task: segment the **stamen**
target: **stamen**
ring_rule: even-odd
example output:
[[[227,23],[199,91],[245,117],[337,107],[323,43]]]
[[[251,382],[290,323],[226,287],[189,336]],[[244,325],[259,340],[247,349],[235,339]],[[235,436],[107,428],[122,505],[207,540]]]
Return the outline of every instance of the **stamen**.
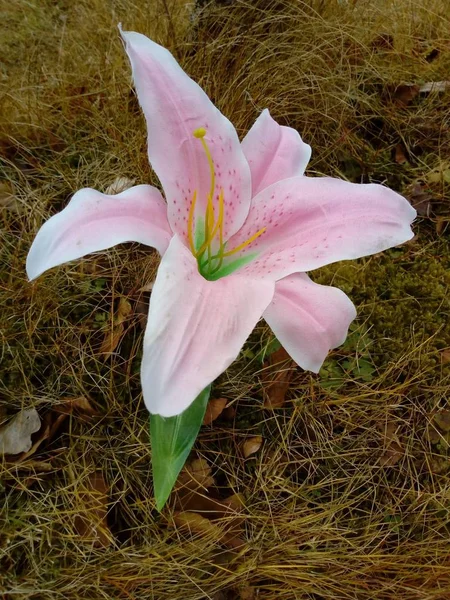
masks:
[[[212,240],[212,232],[214,228],[214,212],[213,203],[211,195],[209,195],[208,198],[207,206],[206,210],[207,232],[207,237]]]
[[[235,248],[229,251],[222,254],[223,257],[227,257],[232,255],[240,251],[248,246],[255,240],[265,232],[267,228],[263,226],[263,228],[250,237],[250,238]]]
[[[223,253],[225,247],[223,243],[223,232],[224,210],[224,199],[223,190],[222,188],[219,197],[219,217],[218,221],[219,227],[219,247],[218,262],[216,266],[213,270],[213,273],[217,271],[221,268],[223,261]]]
[[[222,188],[219,197],[219,215],[218,220],[212,229],[210,229],[210,223],[208,223],[209,212],[208,210],[210,203],[210,197],[208,198],[207,213],[207,225],[205,237],[205,241],[197,252],[196,256],[199,257],[206,249],[210,244],[216,235],[218,230],[220,230],[219,236],[220,244],[222,246],[223,230],[224,208],[224,199],[223,192]]]
[[[208,265],[209,266],[211,258],[211,249],[212,233],[214,226],[214,212],[211,195],[209,193],[206,211],[206,220],[205,241],[207,245]]]
[[[189,211],[188,220],[188,239],[191,251],[194,257],[196,253],[195,251],[195,247],[193,239],[193,220],[196,202],[197,195],[197,191],[195,189],[193,195]]]
[[[193,136],[200,140],[207,159],[210,172],[211,183],[206,205],[204,225],[202,233],[204,237],[203,242],[197,249],[194,242],[194,215],[197,196],[197,189],[194,193],[189,211],[188,226],[188,238],[191,251],[197,260],[200,272],[207,278],[223,271],[227,266],[223,267],[224,259],[241,251],[247,247],[266,231],[266,227],[264,227],[234,249],[225,252],[227,243],[223,241],[224,231],[224,192],[221,188],[218,197],[218,217],[216,222],[214,203],[216,181],[214,164],[211,152],[205,138],[207,130],[201,127],[193,131]],[[216,254],[213,254],[212,244],[218,233],[219,238]],[[236,264],[244,259],[238,258],[231,265],[237,268]],[[197,245],[201,242],[197,239]]]

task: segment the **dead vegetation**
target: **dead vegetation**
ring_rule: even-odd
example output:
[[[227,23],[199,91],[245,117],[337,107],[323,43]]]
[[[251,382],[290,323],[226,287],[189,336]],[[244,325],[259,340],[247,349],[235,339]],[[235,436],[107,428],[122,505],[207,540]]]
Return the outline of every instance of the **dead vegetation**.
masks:
[[[446,0],[385,1],[233,0],[194,6],[180,1],[3,0],[0,113],[1,331],[0,426],[21,410],[36,408],[41,420],[40,430],[22,443],[23,453],[1,457],[0,590],[6,600],[42,600],[92,598],[222,600],[292,599],[311,600],[444,600],[450,597],[449,370],[449,128],[450,32]],[[381,181],[409,197],[419,208],[416,238],[402,248],[356,262],[334,265],[314,274],[316,281],[340,286],[358,305],[358,318],[345,345],[331,354],[318,377],[304,373],[273,353],[276,349],[264,324],[257,328],[237,361],[215,385],[214,399],[189,465],[164,513],[156,513],[152,494],[147,415],[140,396],[139,367],[143,329],[158,258],[146,248],[127,245],[54,270],[30,285],[23,270],[27,251],[41,222],[63,206],[74,191],[86,185],[104,191],[125,177],[136,183],[157,182],[146,159],[144,122],[130,84],[130,72],[115,25],[120,21],[168,46],[243,135],[262,108],[268,107],[275,119],[298,129],[314,150],[308,174],[327,174],[355,181]]]

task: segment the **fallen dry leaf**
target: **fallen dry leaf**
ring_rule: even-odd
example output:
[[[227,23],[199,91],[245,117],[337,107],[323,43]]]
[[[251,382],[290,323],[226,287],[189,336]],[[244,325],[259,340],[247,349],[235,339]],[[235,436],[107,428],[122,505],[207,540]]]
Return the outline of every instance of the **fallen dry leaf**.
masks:
[[[109,356],[117,347],[120,341],[123,334],[124,329],[123,324],[117,326],[113,326],[113,328],[106,333],[104,339],[100,348],[100,353]]]
[[[198,512],[209,512],[215,508],[210,505],[215,503],[208,495],[208,488],[212,487],[215,483],[212,474],[211,468],[205,459],[198,458],[191,461],[185,465],[178,477],[174,489],[175,508],[180,511],[191,510]]]
[[[222,505],[227,506],[230,510],[240,512],[243,507],[244,509],[245,503],[244,495],[240,493],[236,493],[221,501]]]
[[[443,364],[448,364],[450,361],[450,349],[445,349],[441,351],[441,360]]]
[[[220,531],[220,543],[232,549],[239,548],[245,543],[242,538],[243,532],[244,517],[240,514],[244,506],[243,495],[235,494],[225,499],[219,499],[212,497],[213,490],[211,490],[215,483],[211,473],[211,469],[206,460],[199,458],[188,463],[178,477],[174,493],[175,509],[181,513],[198,514],[210,522],[220,521],[220,530],[215,530],[216,532]],[[194,522],[201,525],[202,521],[198,519]]]
[[[404,451],[399,442],[393,441],[389,445],[381,456],[379,461],[381,466],[393,466],[399,462],[404,455]]]
[[[378,428],[384,433],[385,441],[385,448],[383,453],[380,458],[379,462],[381,466],[393,466],[399,462],[404,455],[404,450],[397,435],[398,426],[395,421],[389,421]]]
[[[97,410],[93,408],[89,400],[85,396],[77,397],[63,399],[60,403],[53,407],[53,411],[57,416],[52,422],[48,438],[53,438],[56,433],[69,415],[75,414],[80,421],[89,422],[94,416],[100,416],[100,414]]]
[[[142,330],[146,329],[148,319],[149,303],[143,300],[139,300],[135,303],[134,312],[139,322],[139,324]]]
[[[396,87],[393,93],[393,102],[399,106],[405,107],[418,95],[420,90],[420,86],[416,84],[403,84],[396,86]]]
[[[112,328],[106,333],[102,344],[100,348],[99,352],[108,356],[116,349],[122,337],[124,330],[124,322],[133,310],[130,303],[125,297],[121,297],[119,301],[119,305],[113,319]]]
[[[78,494],[79,503],[77,507],[78,513],[75,518],[74,525],[78,534],[82,539],[91,543],[97,548],[104,548],[109,546],[112,540],[112,536],[107,523],[108,487],[101,472],[97,471],[90,474],[85,485],[83,490]]]
[[[237,589],[239,596],[238,595],[239,600],[254,600],[256,597],[256,588],[244,584],[244,585],[241,586],[237,588]]]
[[[438,236],[440,236],[445,232],[447,224],[450,220],[445,218],[441,215],[439,215],[436,220],[436,232]],[[449,359],[446,361],[442,361],[445,362],[449,362],[450,358],[450,351],[446,351],[449,353]]]
[[[255,454],[260,448],[263,442],[262,436],[254,436],[247,439],[243,442],[242,447],[242,451],[244,458],[247,458],[253,454]]]
[[[228,402],[226,398],[214,398],[209,400],[203,421],[203,425],[209,425],[219,417],[226,406],[227,402]]]
[[[135,180],[124,176],[118,176],[113,182],[113,183],[109,185],[105,191],[105,194],[109,195],[113,195],[118,194],[130,188],[135,184]]]
[[[118,325],[122,324],[131,313],[132,309],[130,302],[126,298],[120,297],[119,304],[114,319],[114,325]]]
[[[220,544],[232,549],[238,549],[245,545],[245,541],[237,536],[235,532],[228,529],[222,523],[218,524],[201,515],[196,512],[186,511],[182,511],[174,514],[173,518],[174,522],[181,531],[184,531],[195,537],[197,535],[211,537],[215,539]]]
[[[429,425],[426,435],[431,444],[436,444],[440,442],[442,438],[442,436],[435,427],[430,424]]]
[[[36,432],[41,428],[41,420],[36,410],[33,408],[19,412],[5,425],[0,430],[0,455],[8,454],[9,455],[15,455],[30,451],[32,445],[31,435]]]
[[[245,507],[244,495],[237,493],[221,501],[221,505],[226,507],[226,509],[223,513],[222,521],[226,522],[226,530],[225,545],[229,548],[237,549],[243,546],[245,542],[243,538],[245,517],[242,513]]]
[[[140,292],[151,292],[154,286],[155,282],[156,281],[152,280],[138,290]]]
[[[65,415],[69,415],[75,412],[82,417],[90,417],[99,416],[99,412],[94,408],[88,398],[84,396],[80,396],[78,397],[71,397],[62,399],[61,402],[54,406],[53,410],[57,413]]]
[[[442,431],[446,433],[450,431],[450,410],[445,409],[438,412],[434,415],[433,419],[436,424]]]
[[[211,535],[220,540],[224,534],[218,525],[214,524],[207,518],[195,512],[187,511],[180,511],[182,512],[175,513],[173,518],[176,525],[181,529],[187,529],[190,534],[204,534]]]
[[[212,600],[229,600],[229,596],[226,592],[222,591],[219,591],[210,597],[211,599]]]
[[[212,476],[211,468],[205,459],[201,458],[196,458],[185,465],[177,479],[175,486],[176,491],[177,490],[188,488],[189,490],[193,490],[201,488],[205,489],[214,485],[214,479]]]
[[[236,415],[236,410],[235,406],[230,405],[225,408],[222,414],[223,418],[229,421],[233,421]]]
[[[432,207],[432,201],[433,197],[421,181],[416,181],[412,186],[407,194],[406,194],[412,205],[417,211],[419,215],[426,216],[430,214]]]
[[[431,458],[429,462],[430,469],[433,473],[438,474],[444,474],[450,469],[450,464],[447,457],[437,456],[438,457]]]
[[[398,441],[397,435],[398,425],[394,420],[390,420],[378,427],[380,431],[384,434],[385,439],[390,442],[391,441]]]
[[[262,383],[263,387],[264,403],[264,408],[271,409],[280,408],[284,407],[286,394],[293,376],[296,370],[297,365],[291,358],[284,348],[281,348],[269,356],[269,360],[265,364]]]
[[[407,162],[408,162],[405,149],[403,144],[401,143],[397,143],[394,150],[394,159],[397,164],[403,164]]]

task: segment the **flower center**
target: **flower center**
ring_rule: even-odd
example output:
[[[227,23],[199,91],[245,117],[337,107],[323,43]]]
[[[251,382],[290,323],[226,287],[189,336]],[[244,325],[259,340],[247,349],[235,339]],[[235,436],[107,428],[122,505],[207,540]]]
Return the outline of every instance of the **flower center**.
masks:
[[[197,190],[194,191],[190,207],[188,219],[188,239],[191,252],[197,260],[199,271],[206,279],[215,280],[227,275],[254,259],[255,253],[229,260],[238,253],[239,253],[265,232],[266,227],[264,227],[233,249],[227,250],[227,241],[223,242],[223,232],[225,205],[223,188],[221,188],[218,195],[218,206],[216,211],[213,202],[216,186],[216,180],[214,164],[211,153],[205,138],[207,132],[205,128],[197,128],[192,135],[199,140],[203,147],[210,170],[210,188],[207,198],[205,213],[204,217],[196,217],[194,227],[194,218],[197,199]]]

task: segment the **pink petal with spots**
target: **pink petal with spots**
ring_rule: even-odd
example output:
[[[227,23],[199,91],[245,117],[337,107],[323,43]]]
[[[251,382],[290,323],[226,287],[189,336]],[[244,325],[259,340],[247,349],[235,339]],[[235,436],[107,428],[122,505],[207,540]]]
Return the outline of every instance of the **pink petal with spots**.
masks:
[[[214,200],[217,206],[219,192],[223,188],[225,204],[224,234],[226,238],[236,232],[243,223],[248,213],[251,196],[251,184],[250,171],[234,127],[211,102],[205,93],[180,67],[170,52],[139,33],[121,32],[131,64],[138,98],[146,118],[148,130],[148,151],[149,159],[163,186],[168,205],[168,217],[172,228],[186,242],[188,213],[195,189],[197,193],[196,215],[204,216],[210,185],[210,169],[201,141],[192,135],[197,128],[204,128],[208,131],[205,137],[214,161],[216,180]]]
[[[144,340],[144,351],[141,373],[145,404],[150,412],[167,417],[177,415],[186,409],[204,388],[217,378],[237,357],[242,346],[272,299],[275,287],[274,283],[233,275],[213,282],[205,280],[198,272],[196,261],[176,234],[161,262],[151,297],[148,324]]]
[[[318,373],[330,349],[337,347],[345,341],[350,324],[356,316],[356,309],[348,297],[340,290],[333,287],[315,284],[305,273],[297,273],[282,279],[276,283],[275,292],[273,299],[263,316],[283,346],[297,364],[303,368]]]
[[[168,246],[172,233],[167,218],[166,205],[159,191],[154,187],[147,185],[139,185],[116,195],[106,195],[89,188],[78,191],[72,198],[66,208],[46,221],[37,234],[28,254],[26,266],[28,277],[34,279],[45,271],[53,267],[84,256],[89,253],[109,248],[117,244],[129,241],[138,242],[155,247],[162,255]]]
[[[238,271],[250,276],[278,280],[292,273],[309,271],[334,262],[367,256],[401,244],[414,237],[410,226],[417,213],[402,196],[381,185],[373,184],[354,184],[331,178],[296,177],[278,182],[258,194],[253,200],[249,215],[242,229],[228,242],[227,251],[235,248],[264,226],[268,229],[241,253],[257,252],[259,257]]]
[[[303,175],[311,156],[311,147],[303,142],[298,132],[292,128],[279,125],[270,115],[269,111],[264,109],[242,142],[242,148],[249,164],[252,178],[252,192],[254,196],[268,186],[282,179]]]

